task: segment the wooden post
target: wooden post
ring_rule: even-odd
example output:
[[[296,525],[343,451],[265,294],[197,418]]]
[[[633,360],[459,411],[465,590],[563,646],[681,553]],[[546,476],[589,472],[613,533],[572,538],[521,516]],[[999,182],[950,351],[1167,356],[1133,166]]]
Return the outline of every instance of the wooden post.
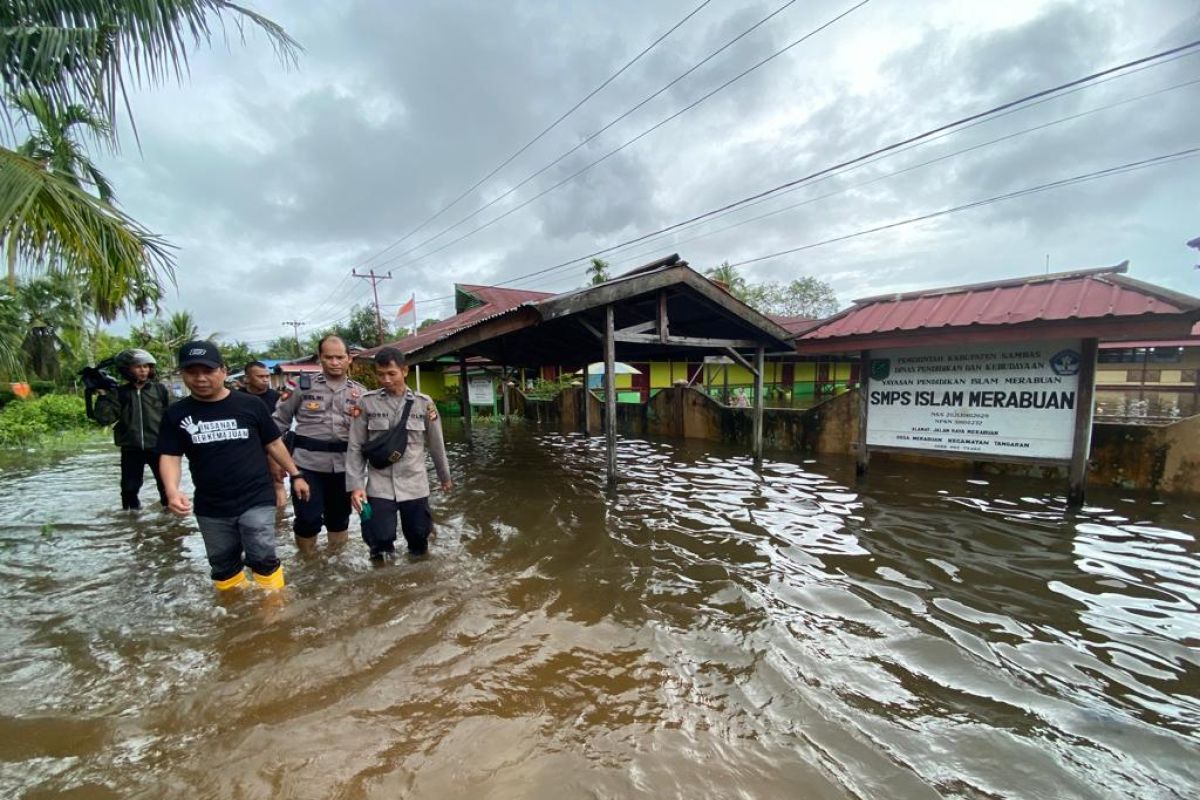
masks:
[[[510,413],[510,401],[507,375],[508,371],[506,367],[502,365],[501,370],[502,405],[504,418],[504,423],[507,424]]]
[[[729,374],[728,370],[729,364],[723,364],[723,403],[728,406],[732,405],[729,394]]]
[[[762,466],[763,441],[764,378],[765,368],[765,347],[761,345],[756,348],[755,357],[755,374],[754,378],[755,402],[753,413],[753,442],[754,462],[756,467]]]
[[[867,433],[869,402],[868,389],[870,370],[870,350],[862,350],[860,356],[859,409],[858,419],[859,425],[858,446],[856,456],[856,474],[861,476],[866,474],[869,466],[869,450],[867,444]]]
[[[589,371],[589,363],[585,362],[583,369],[583,411],[582,415],[583,423],[583,430],[585,437],[590,436],[590,418],[589,385],[590,380]]]
[[[463,424],[465,434],[469,439],[471,432],[471,410],[469,398],[466,357],[460,355],[459,359],[460,371],[460,399]]]
[[[1080,370],[1079,368],[1073,447],[1069,471],[1068,507],[1077,508],[1083,504],[1086,491],[1094,406],[1094,393],[1098,338],[1082,339]]]
[[[615,378],[615,330],[613,305],[605,306],[605,330],[604,351],[605,373],[605,413],[607,472],[608,481],[610,485],[615,483],[617,479],[616,436],[616,401]]]

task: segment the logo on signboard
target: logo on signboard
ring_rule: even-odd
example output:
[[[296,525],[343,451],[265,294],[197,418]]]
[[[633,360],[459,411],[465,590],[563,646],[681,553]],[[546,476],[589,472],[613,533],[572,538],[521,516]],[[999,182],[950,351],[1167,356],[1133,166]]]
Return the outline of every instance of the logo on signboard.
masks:
[[[1081,358],[1078,352],[1068,349],[1056,353],[1049,361],[1049,366],[1054,373],[1059,376],[1074,376],[1078,374],[1081,364]]]
[[[880,381],[887,379],[890,375],[890,359],[871,359],[869,379]]]

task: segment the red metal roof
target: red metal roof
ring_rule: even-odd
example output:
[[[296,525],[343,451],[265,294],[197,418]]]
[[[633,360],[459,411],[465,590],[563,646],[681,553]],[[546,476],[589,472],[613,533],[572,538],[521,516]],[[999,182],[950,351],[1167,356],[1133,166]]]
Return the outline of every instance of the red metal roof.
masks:
[[[553,296],[551,293],[477,285],[457,284],[455,293],[464,293],[481,303],[427,327],[416,334],[387,344],[407,354],[452,334],[459,330],[511,310],[527,302],[533,302]],[[361,352],[360,357],[372,357],[379,348],[374,348]]]
[[[1115,320],[1186,320],[1188,328],[1200,309],[1200,300],[1126,277],[1127,263],[1109,268],[1048,275],[855,300],[855,305],[797,337],[797,345],[836,340],[855,346],[871,338],[892,341],[900,334],[941,333],[965,329],[965,333],[1044,323],[1089,322],[1096,324],[1096,335],[1103,337],[1102,327]],[[1188,314],[1192,320],[1181,319]]]
[[[787,316],[773,315],[767,314],[768,318],[794,336],[800,335],[822,323],[822,320],[796,316],[795,317]],[[714,281],[719,286],[723,286],[718,282]]]

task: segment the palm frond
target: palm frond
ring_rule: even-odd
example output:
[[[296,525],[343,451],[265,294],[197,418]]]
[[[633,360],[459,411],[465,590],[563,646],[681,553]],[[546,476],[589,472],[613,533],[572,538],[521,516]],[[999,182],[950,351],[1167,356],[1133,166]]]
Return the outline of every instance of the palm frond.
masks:
[[[263,16],[226,0],[8,0],[0,4],[0,77],[9,95],[26,90],[41,96],[57,110],[76,104],[99,111],[109,122],[115,121],[119,103],[127,105],[126,80],[136,85],[157,85],[172,79],[179,80],[187,73],[189,52],[197,46],[211,42],[215,25],[233,24],[243,40],[251,27],[264,33],[284,64],[294,64],[301,46],[277,24]]]
[[[63,177],[45,169],[37,161],[7,148],[0,148],[0,248],[13,253],[24,264],[59,265],[79,278],[98,315],[111,322],[138,287],[157,286],[162,277],[173,280],[174,268],[170,245],[115,208],[93,196]]]

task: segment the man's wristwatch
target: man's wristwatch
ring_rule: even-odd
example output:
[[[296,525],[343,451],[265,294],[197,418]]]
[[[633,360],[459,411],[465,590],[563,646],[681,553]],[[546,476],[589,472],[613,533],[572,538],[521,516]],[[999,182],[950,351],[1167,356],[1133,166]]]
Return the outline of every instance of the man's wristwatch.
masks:
[[[298,472],[294,474],[289,474],[288,476],[292,481],[299,479],[305,479],[303,473]]]

